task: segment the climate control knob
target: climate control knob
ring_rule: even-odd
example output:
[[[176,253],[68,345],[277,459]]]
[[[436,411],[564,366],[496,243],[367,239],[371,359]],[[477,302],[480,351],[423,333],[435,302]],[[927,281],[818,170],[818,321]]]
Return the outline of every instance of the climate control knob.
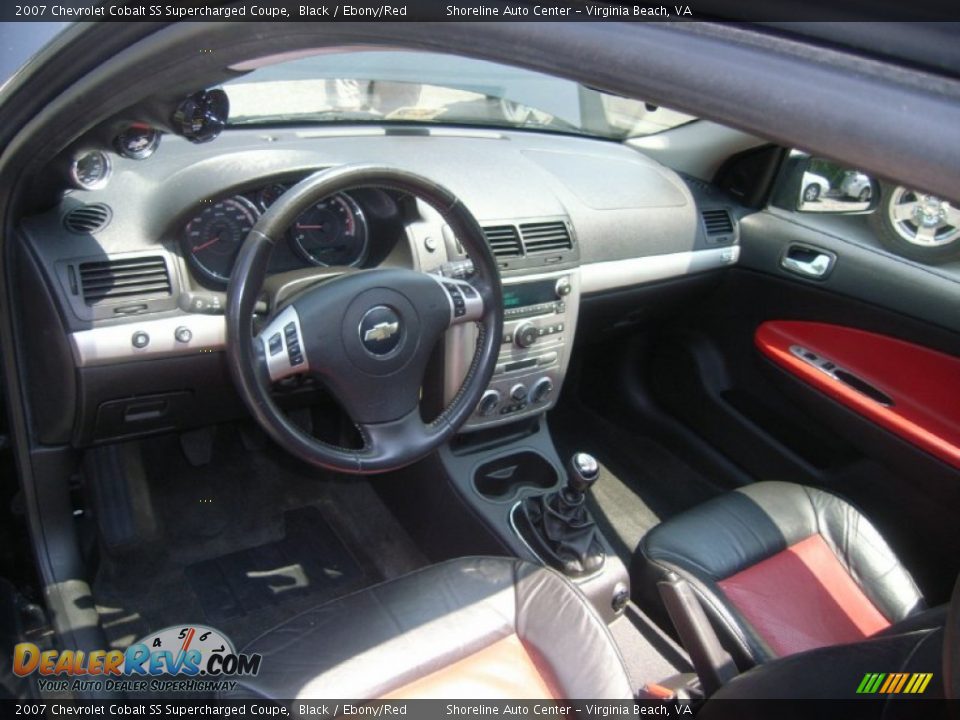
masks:
[[[500,403],[501,397],[499,392],[489,388],[483,395],[477,406],[477,413],[481,416],[489,416],[496,410]]]
[[[525,385],[521,383],[517,383],[510,389],[510,398],[516,402],[524,402],[527,398],[527,389]]]
[[[517,328],[514,334],[515,341],[518,346],[522,348],[526,348],[532,346],[537,340],[539,336],[538,329],[533,323],[524,323]]]
[[[548,377],[542,377],[534,383],[533,387],[530,393],[530,403],[539,403],[547,400],[550,396],[554,388],[553,381]]]

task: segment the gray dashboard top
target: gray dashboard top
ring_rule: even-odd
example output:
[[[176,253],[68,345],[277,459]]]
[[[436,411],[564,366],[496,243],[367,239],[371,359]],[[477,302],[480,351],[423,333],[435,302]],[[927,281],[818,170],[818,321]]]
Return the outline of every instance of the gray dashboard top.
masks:
[[[94,254],[130,251],[147,248],[176,232],[203,200],[225,196],[277,175],[307,171],[351,162],[393,165],[424,175],[450,188],[482,222],[569,214],[581,245],[581,261],[592,262],[693,249],[697,221],[692,196],[679,176],[620,143],[541,134],[474,130],[435,131],[428,135],[386,135],[381,128],[343,127],[317,130],[232,129],[210,144],[196,146],[167,135],[154,157],[140,162],[114,157],[114,176],[107,187],[98,191],[73,191],[55,210],[24,223],[46,260],[85,253],[84,241],[59,230],[59,216],[77,202],[104,202],[113,209],[113,221],[89,241]]]
[[[156,154],[143,162],[112,156],[114,171],[110,182],[103,190],[67,192],[58,207],[23,221],[22,230],[63,299],[62,278],[58,281],[56,267],[65,261],[163,249],[176,258],[183,227],[204,203],[277,180],[344,163],[377,163],[419,173],[447,187],[463,201],[483,225],[566,215],[573,227],[582,265],[687,252],[705,247],[695,197],[680,176],[626,145],[614,142],[560,135],[463,128],[400,129],[356,125],[324,127],[230,129],[210,144],[194,145],[176,137],[165,136]],[[64,230],[63,216],[74,207],[93,202],[105,203],[113,210],[110,224],[93,234],[79,235]]]

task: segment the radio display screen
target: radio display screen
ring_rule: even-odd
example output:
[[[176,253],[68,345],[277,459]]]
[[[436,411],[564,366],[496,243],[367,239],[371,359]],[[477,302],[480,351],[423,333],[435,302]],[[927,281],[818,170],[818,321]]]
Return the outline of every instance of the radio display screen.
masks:
[[[504,307],[508,309],[556,301],[555,280],[551,279],[541,281],[503,286]]]

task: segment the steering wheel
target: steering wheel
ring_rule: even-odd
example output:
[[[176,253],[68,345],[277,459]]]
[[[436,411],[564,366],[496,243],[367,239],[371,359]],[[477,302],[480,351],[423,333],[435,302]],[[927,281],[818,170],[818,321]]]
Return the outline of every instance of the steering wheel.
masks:
[[[488,384],[497,362],[503,325],[503,303],[497,264],[473,215],[452,193],[427,178],[394,168],[364,165],[346,165],[314,173],[284,193],[258,220],[240,250],[228,288],[226,348],[230,370],[243,401],[268,435],[291,454],[315,466],[350,473],[373,473],[399,468],[418,460],[451,438],[471,414]],[[302,212],[325,197],[358,186],[394,189],[416,196],[434,207],[462,244],[474,263],[475,273],[470,282],[404,269],[375,269],[348,273],[303,290],[284,306],[275,310],[259,333],[254,335],[252,319],[273,247]],[[364,445],[358,451],[325,443],[302,431],[285,416],[271,397],[271,383],[295,375],[312,375],[327,387],[359,429]],[[476,350],[460,390],[435,420],[424,423],[419,407],[422,382],[429,357],[442,333],[455,324],[471,322],[479,323]]]

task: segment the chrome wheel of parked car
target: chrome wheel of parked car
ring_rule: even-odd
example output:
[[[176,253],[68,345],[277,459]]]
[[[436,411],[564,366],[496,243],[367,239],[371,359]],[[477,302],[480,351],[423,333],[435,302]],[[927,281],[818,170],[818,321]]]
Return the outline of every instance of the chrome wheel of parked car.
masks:
[[[902,186],[884,187],[880,209],[874,217],[874,226],[880,241],[890,249],[906,257],[924,262],[943,262],[957,256],[960,251],[960,209],[941,198]]]

